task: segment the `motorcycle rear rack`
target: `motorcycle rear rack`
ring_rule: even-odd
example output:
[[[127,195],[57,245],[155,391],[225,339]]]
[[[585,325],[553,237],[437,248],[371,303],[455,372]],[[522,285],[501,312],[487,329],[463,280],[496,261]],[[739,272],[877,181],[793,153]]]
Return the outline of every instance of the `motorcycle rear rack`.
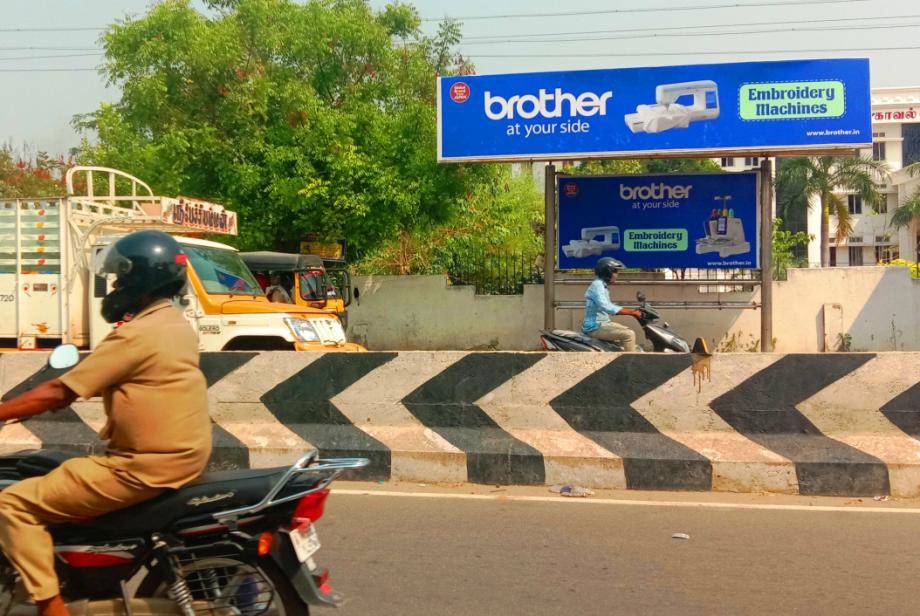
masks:
[[[242,516],[248,516],[272,507],[299,499],[310,494],[318,492],[326,487],[346,470],[360,469],[369,465],[369,460],[365,458],[342,458],[320,459],[317,449],[311,449],[285,472],[272,487],[261,501],[253,505],[215,513],[211,515],[219,522],[229,522],[237,520]],[[319,479],[318,483],[309,489],[282,497],[276,498],[292,479],[302,474],[316,474],[329,473]]]

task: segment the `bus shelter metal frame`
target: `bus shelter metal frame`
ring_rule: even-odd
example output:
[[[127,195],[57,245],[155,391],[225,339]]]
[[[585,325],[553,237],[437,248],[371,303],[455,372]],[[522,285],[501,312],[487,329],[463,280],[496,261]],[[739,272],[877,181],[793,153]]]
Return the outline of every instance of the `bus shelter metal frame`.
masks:
[[[759,277],[742,282],[748,286],[759,286],[761,290],[760,302],[720,301],[672,302],[657,302],[657,306],[665,308],[696,309],[761,309],[760,347],[763,352],[771,351],[773,338],[773,270],[772,247],[773,221],[773,184],[771,155],[767,154],[759,168],[757,187],[758,237],[760,248],[760,268],[752,270],[759,273]],[[575,309],[583,307],[582,302],[557,302],[555,296],[555,284],[585,284],[583,279],[561,278],[563,271],[558,269],[558,183],[563,174],[557,173],[554,163],[548,163],[545,168],[545,213],[544,246],[545,261],[544,272],[544,329],[555,330],[555,314],[557,309]],[[693,285],[719,285],[734,284],[731,280],[720,279],[632,280],[623,283],[668,286]]]

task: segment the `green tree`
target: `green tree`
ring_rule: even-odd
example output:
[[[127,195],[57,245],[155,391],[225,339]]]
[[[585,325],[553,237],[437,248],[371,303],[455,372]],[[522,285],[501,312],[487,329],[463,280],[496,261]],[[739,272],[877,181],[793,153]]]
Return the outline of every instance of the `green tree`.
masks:
[[[773,222],[772,248],[773,270],[773,280],[786,280],[789,267],[798,267],[802,265],[801,260],[795,257],[795,247],[806,246],[813,236],[803,232],[793,232],[784,228],[783,219],[775,218]]]
[[[363,0],[213,0],[208,15],[195,11],[188,0],[166,0],[153,4],[147,15],[111,25],[103,34],[105,76],[122,91],[119,101],[76,119],[77,126],[96,132],[97,141],[83,140],[79,161],[122,168],[149,182],[156,191],[215,199],[240,213],[242,247],[295,249],[304,234],[315,231],[328,237],[346,237],[360,255],[386,242],[449,221],[481,183],[490,183],[497,173],[496,166],[439,165],[436,161],[435,76],[470,70],[467,62],[451,51],[459,36],[459,25],[446,21],[434,38],[422,35],[416,10],[398,2],[376,12]]]
[[[805,191],[804,179],[801,175],[791,176],[784,174],[784,168],[798,159],[782,158],[776,158],[776,171],[777,177],[783,180],[776,182],[776,216],[784,221],[789,228],[803,229],[807,228],[808,196]]]
[[[828,264],[830,243],[829,219],[832,214],[837,217],[836,242],[840,242],[852,232],[852,222],[847,202],[834,191],[852,191],[871,207],[876,207],[883,197],[879,192],[876,180],[887,173],[887,164],[882,161],[875,161],[868,157],[846,157],[825,156],[793,159],[781,167],[777,175],[778,193],[791,194],[790,186],[796,186],[805,198],[805,204],[810,208],[813,199],[817,199],[822,213],[820,235],[822,268]]]
[[[896,209],[892,216],[891,223],[893,227],[898,228],[910,226],[914,220],[920,220],[920,188],[918,188],[911,196]],[[907,168],[912,177],[920,172],[920,163],[915,163]]]
[[[418,230],[397,241],[391,241],[361,263],[360,272],[368,274],[442,274],[456,264],[473,269],[485,258],[512,255],[530,259],[542,251],[543,198],[528,173],[513,177],[506,166],[489,182],[479,184],[447,223],[428,229]]]
[[[563,172],[578,175],[627,175],[649,173],[655,174],[719,172],[723,169],[711,159],[706,158],[702,159],[673,158],[671,159],[624,159],[602,160],[586,160],[565,168]]]

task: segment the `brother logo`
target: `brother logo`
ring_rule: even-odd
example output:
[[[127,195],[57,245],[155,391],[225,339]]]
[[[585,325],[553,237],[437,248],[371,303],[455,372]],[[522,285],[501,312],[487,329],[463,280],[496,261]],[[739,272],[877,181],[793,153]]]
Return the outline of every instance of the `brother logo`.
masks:
[[[560,87],[549,93],[544,89],[540,89],[538,94],[515,95],[508,98],[492,95],[490,91],[485,91],[485,113],[491,120],[511,120],[518,116],[524,119],[532,119],[539,115],[545,118],[561,118],[566,110],[569,117],[589,117],[597,114],[606,115],[608,101],[613,95],[612,90],[599,95],[592,92],[585,92],[578,95],[562,91]]]
[[[693,185],[679,186],[670,186],[663,183],[655,183],[649,185],[633,187],[621,184],[620,187],[620,198],[624,200],[645,199],[677,199],[688,198]]]

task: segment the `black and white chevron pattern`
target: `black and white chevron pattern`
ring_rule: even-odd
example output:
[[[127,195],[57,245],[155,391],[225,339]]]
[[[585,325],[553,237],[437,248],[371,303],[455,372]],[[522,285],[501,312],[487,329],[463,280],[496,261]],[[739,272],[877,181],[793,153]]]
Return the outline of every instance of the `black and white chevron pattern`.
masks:
[[[208,380],[215,439],[214,468],[287,465],[309,447],[317,447],[324,456],[357,455],[372,459],[362,478],[502,484],[549,484],[563,482],[611,488],[751,491],[851,495],[920,495],[920,353],[846,354],[724,354],[710,358],[711,380],[695,383],[691,356],[672,354],[486,353],[449,352],[329,353],[205,353],[200,364]],[[89,401],[49,416],[5,428],[0,433],[0,452],[43,446],[87,452],[103,449],[95,434],[105,419],[99,401]],[[55,374],[40,370],[46,358],[40,354],[0,355],[4,400]]]

